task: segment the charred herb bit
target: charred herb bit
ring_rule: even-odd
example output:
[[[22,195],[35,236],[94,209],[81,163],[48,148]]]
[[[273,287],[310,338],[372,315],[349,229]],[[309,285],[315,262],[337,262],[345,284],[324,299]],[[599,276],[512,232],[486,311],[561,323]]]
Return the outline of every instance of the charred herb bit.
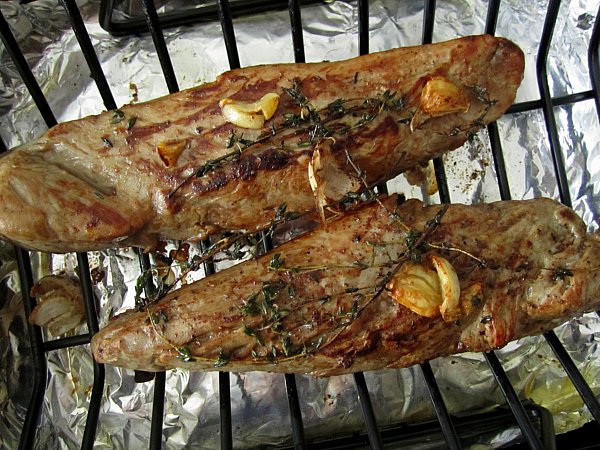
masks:
[[[298,106],[303,107],[308,103],[308,99],[300,90],[300,83],[295,82],[292,88],[282,88],[291,98]]]
[[[304,119],[298,114],[289,113],[285,113],[283,117],[284,117],[284,125],[287,126],[296,127],[300,126]]]
[[[476,85],[472,87],[472,89],[476,94],[478,100],[488,106],[492,106],[496,104],[498,100],[491,99],[488,92],[487,88],[484,87],[479,85]]]
[[[154,289],[152,271],[144,271],[138,278],[136,282],[135,291],[135,306],[138,311],[143,311],[148,304],[148,299],[142,297],[142,293],[146,290],[150,290]]]
[[[287,357],[291,356],[294,354],[293,345],[290,337],[288,336],[284,336],[282,340],[282,346],[283,354]]]
[[[422,234],[420,231],[414,229],[410,229],[406,234],[405,241],[407,247],[410,248],[421,238]]]
[[[177,348],[178,355],[177,358],[185,362],[193,362],[197,360],[191,355],[191,353],[190,348],[186,346],[182,346]]]
[[[257,342],[260,346],[264,346],[264,343],[262,339],[257,331],[251,327],[245,325],[243,330],[245,335],[255,338]]]
[[[570,269],[562,268],[558,268],[552,275],[552,280],[555,281],[559,281],[564,280],[565,277],[569,276],[569,277],[573,276],[573,271]]]
[[[222,367],[226,365],[230,362],[230,357],[221,350],[220,349],[219,355],[216,361],[214,362],[213,367],[218,368]]]
[[[110,122],[111,124],[115,124],[120,123],[123,119],[125,115],[120,109],[115,109],[111,117]]]
[[[344,103],[345,103],[343,99],[339,98],[332,102],[327,105],[327,107],[329,111],[335,114],[345,115],[349,111],[345,108]]]
[[[228,137],[226,141],[226,148],[231,148],[237,146],[239,150],[243,150],[253,145],[255,142],[251,140],[243,138],[243,133],[238,136],[233,130],[230,130]]]
[[[277,254],[274,254],[270,261],[268,268],[272,270],[276,270],[282,267],[283,263],[284,263],[284,259],[282,258],[280,253],[275,253]]]
[[[296,292],[294,286],[290,284],[287,289],[287,291],[288,297],[293,298],[296,296]]]
[[[113,146],[113,143],[107,138],[106,137],[102,137],[102,141],[103,141],[105,147],[110,148],[114,147]]]
[[[254,293],[248,297],[244,302],[240,309],[243,314],[247,316],[255,316],[260,314],[260,309],[257,303],[258,293]]]
[[[135,115],[128,120],[127,127],[126,129],[129,130],[131,130],[134,126],[136,124],[137,118]]]

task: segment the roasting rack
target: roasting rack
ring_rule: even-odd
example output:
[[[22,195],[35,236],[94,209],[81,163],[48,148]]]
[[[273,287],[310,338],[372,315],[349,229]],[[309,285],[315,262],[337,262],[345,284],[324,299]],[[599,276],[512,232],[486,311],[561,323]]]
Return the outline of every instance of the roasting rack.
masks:
[[[526,445],[533,449],[557,448],[552,419],[547,410],[519,399],[496,354],[492,351],[483,354],[506,400],[506,406],[495,412],[474,416],[454,416],[449,414],[429,362],[419,366],[438,420],[426,423],[385,428],[378,427],[365,378],[362,373],[354,373],[354,380],[365,423],[365,432],[322,440],[307,440],[304,429],[295,375],[285,375],[285,386],[289,405],[291,448],[382,448],[386,446],[408,445],[416,438],[438,434],[441,448],[459,449],[463,446],[466,432],[493,422],[519,427]],[[554,107],[593,99],[600,116],[600,65],[599,60],[600,26],[600,10],[596,16],[588,51],[588,62],[592,89],[554,98],[548,85],[547,58],[561,4],[560,0],[549,0],[538,52],[536,70],[540,99],[512,105],[507,114],[536,110],[542,110],[551,151],[560,199],[566,206],[571,206],[568,181],[553,110]],[[44,340],[39,328],[30,325],[28,329],[34,361],[33,390],[23,426],[19,449],[33,448],[47,380],[47,353],[57,349],[85,345],[99,329],[87,255],[81,252],[77,257],[85,304],[88,333],[66,338]],[[116,110],[116,104],[90,40],[75,0],[61,0],[106,108]],[[5,19],[0,12],[0,37],[48,127],[56,125],[56,120]],[[544,337],[582,398],[596,423],[600,423],[600,404],[555,333],[550,330]],[[142,27],[151,33],[169,91],[177,92],[178,85],[161,30],[169,21],[161,22],[153,0],[142,0],[145,22]],[[81,448],[93,449],[104,388],[105,368],[94,362],[94,380]],[[163,442],[162,433],[164,410],[165,372],[154,375],[154,396],[149,449],[160,449]],[[219,372],[219,380],[221,449],[233,448],[229,373]],[[231,68],[240,67],[232,18],[231,1],[217,0],[214,7],[221,24],[228,57]],[[497,124],[493,123],[488,128],[490,142],[501,199],[509,199],[511,195]],[[33,280],[31,264],[28,252],[17,248],[17,259],[25,311],[27,317],[35,305],[35,299],[28,296]],[[286,5],[289,11],[295,60],[300,63],[305,61],[302,29],[300,0],[289,0]],[[359,53],[369,53],[369,0],[358,0],[359,38]],[[422,36],[422,43],[431,43],[437,2],[425,0]],[[434,161],[441,202],[450,202],[443,161],[438,159]],[[494,35],[501,0],[489,0],[485,32]],[[149,256],[139,252],[141,269],[150,268]],[[207,275],[214,273],[215,267],[209,263],[204,267]],[[0,139],[0,151],[6,151],[6,146]]]

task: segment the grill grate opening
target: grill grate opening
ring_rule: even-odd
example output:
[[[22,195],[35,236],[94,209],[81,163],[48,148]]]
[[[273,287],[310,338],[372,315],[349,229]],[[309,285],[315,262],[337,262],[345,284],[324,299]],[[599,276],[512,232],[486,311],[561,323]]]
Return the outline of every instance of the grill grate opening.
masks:
[[[393,442],[407,442],[432,430],[442,434],[446,447],[454,449],[461,448],[469,429],[485,427],[487,423],[517,423],[530,448],[555,448],[555,442],[551,416],[548,411],[519,400],[496,354],[490,351],[485,357],[506,399],[509,411],[500,411],[493,414],[462,417],[449,415],[429,362],[420,366],[438,421],[420,425],[381,429],[377,424],[365,376],[360,372],[353,376],[367,431],[366,436],[310,442],[306,439],[295,375],[286,374],[284,378],[289,407],[291,434],[295,448],[350,448],[367,444],[374,448],[381,448]],[[548,5],[537,61],[537,79],[541,99],[514,104],[507,115],[542,109],[561,201],[568,206],[572,204],[567,176],[554,111],[555,107],[593,99],[600,117],[600,99],[598,89],[600,81],[600,65],[598,61],[600,37],[600,24],[595,21],[588,53],[590,76],[593,88],[588,91],[555,97],[550,92],[547,69],[549,51],[561,4],[559,0],[551,0]],[[88,333],[73,337],[44,341],[38,327],[29,326],[29,331],[34,357],[34,388],[21,435],[20,448],[32,448],[43,399],[46,380],[46,353],[58,349],[87,344],[98,329],[98,320],[92,291],[87,254],[78,254],[77,259],[83,287]],[[107,29],[116,33],[146,29],[150,30],[169,92],[177,92],[179,88],[161,28],[174,23],[168,18],[159,18],[153,0],[142,0],[145,24],[133,23],[120,29],[111,23]],[[76,4],[74,0],[61,0],[106,108],[115,110],[116,104]],[[56,125],[56,119],[15,40],[5,19],[0,12],[0,37],[48,127]],[[554,332],[548,332],[544,336],[596,421],[600,421],[600,406],[593,392]],[[232,19],[240,13],[234,7],[240,3],[217,0],[213,13],[220,20],[230,68],[241,67]],[[94,363],[94,380],[85,429],[81,446],[88,449],[93,448],[104,387],[104,366]],[[221,448],[233,448],[230,378],[228,373],[220,372],[219,377],[221,428]],[[155,374],[150,449],[161,449],[165,391],[165,372]],[[501,199],[511,199],[511,194],[498,126],[494,123],[487,127]],[[305,61],[300,4],[299,0],[289,0],[287,6],[290,16],[294,57],[297,62]],[[17,256],[26,316],[36,304],[28,293],[34,282],[28,252],[18,249]],[[369,53],[369,1],[358,0],[359,33],[359,54]],[[436,1],[424,0],[422,43],[432,42],[435,19]],[[439,157],[434,163],[441,201],[446,203],[451,201],[443,160]],[[490,0],[485,28],[489,34],[495,33],[500,7],[500,0]],[[149,256],[140,252],[140,270],[148,270],[151,266]],[[208,276],[216,271],[214,265],[209,261],[204,267]],[[256,1],[256,8],[245,10],[248,14],[263,11]],[[272,247],[267,239],[263,239],[266,251]],[[103,8],[112,7],[113,2],[103,2]],[[0,142],[0,151],[6,151],[4,143]],[[105,15],[103,25],[108,23]]]

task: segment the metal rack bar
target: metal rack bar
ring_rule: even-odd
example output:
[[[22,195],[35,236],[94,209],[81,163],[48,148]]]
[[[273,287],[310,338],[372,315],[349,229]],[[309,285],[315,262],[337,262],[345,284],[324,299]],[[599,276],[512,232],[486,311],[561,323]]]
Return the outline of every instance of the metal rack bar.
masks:
[[[37,425],[40,415],[45,393],[47,373],[47,363],[42,346],[43,342],[40,328],[27,322],[28,333],[30,338],[33,368],[33,387],[26,414],[19,444],[19,450],[28,450],[34,447]],[[33,278],[29,253],[21,248],[16,248],[16,256],[23,302],[26,318],[30,315],[32,310],[35,306],[35,300],[30,295],[30,290],[33,284]]]
[[[361,55],[365,55],[369,53],[369,0],[358,0],[358,16],[359,53]]]
[[[436,415],[445,438],[449,449],[461,449],[462,447],[458,438],[456,431],[446,407],[429,362],[425,362],[420,365],[421,372],[426,383],[429,395],[435,410]]]
[[[284,378],[285,382],[288,404],[290,411],[290,417],[292,436],[295,449],[306,449],[307,447],[304,431],[303,421],[298,399],[298,394],[296,382],[296,377],[292,374],[285,374]]]
[[[383,449],[383,446],[379,428],[378,428],[371,401],[363,372],[353,373],[354,379],[366,426],[370,445],[373,450]]]
[[[562,344],[559,340],[554,331],[550,331],[543,334],[558,360],[560,361],[563,367],[594,418],[600,424],[600,405],[594,393],[575,364]]]
[[[91,336],[88,332],[84,334],[56,339],[51,341],[47,341],[43,342],[43,348],[45,352],[87,344],[90,342]]]
[[[88,410],[87,418],[82,440],[82,449],[93,449],[99,415],[104,387],[105,374],[104,365],[98,363],[94,361],[93,364],[94,378]],[[88,328],[90,335],[97,333],[99,329],[94,295],[92,289],[89,264],[87,254],[83,253],[77,253],[77,259],[85,309]]]
[[[219,19],[222,27],[223,35],[229,62],[230,69],[240,68],[240,63],[236,40],[233,26],[230,8],[228,0],[217,0],[219,15]]]
[[[162,372],[157,372],[154,377],[154,389],[152,407],[152,415],[149,445],[149,449],[154,450],[160,450],[162,447],[164,407],[165,390],[166,378],[166,374],[163,370]]]
[[[152,37],[162,70],[169,92],[172,93],[179,91],[179,88],[174,70],[168,52],[166,44],[159,20],[155,5],[154,0],[142,0],[142,4],[146,19],[147,24]]]
[[[588,50],[588,63],[591,82],[593,89],[593,97],[595,101],[597,113],[600,121],[600,21],[598,20],[600,17],[600,7],[599,7],[594,24]]]
[[[531,448],[537,450],[543,450],[544,448],[531,423],[528,417],[525,409],[514,390],[499,360],[494,351],[483,353],[491,369],[493,374],[505,397],[509,406],[515,417],[524,437]]]
[[[113,96],[96,54],[92,43],[76,3],[74,0],[61,0],[69,18],[71,25],[90,70],[92,79],[94,79],[104,103],[108,110],[116,109],[117,107]]]
[[[502,200],[507,200],[511,198],[510,187],[508,180],[504,157],[497,123],[493,122],[487,126],[489,140],[497,176],[498,185],[500,192],[500,196]],[[491,0],[488,5],[485,28],[485,34],[494,35],[496,28],[499,14],[500,0]]]
[[[305,53],[303,35],[299,0],[289,0],[289,13],[291,25],[294,54],[295,63],[301,63],[305,62]]]
[[[57,121],[43,93],[15,39],[8,24],[0,11],[0,38],[3,43],[6,50],[10,57],[13,61],[22,79],[37,107],[48,127],[55,125]]]
[[[542,108],[555,172],[557,179],[559,193],[562,203],[570,207],[572,206],[571,195],[570,197],[569,186],[559,139],[553,108],[548,80],[547,63],[549,51],[552,40],[554,28],[558,16],[561,0],[550,0],[549,2],[539,47],[536,64],[537,78],[542,104]]]
[[[435,20],[436,0],[425,0],[424,3],[423,26],[422,37],[422,44],[431,44],[433,41],[433,32]],[[451,200],[447,180],[445,169],[442,157],[433,158],[434,169],[438,187],[439,196],[442,203],[450,203]]]
[[[553,97],[549,99],[553,107],[560,106],[592,99],[595,97],[594,91],[589,90],[557,97]],[[510,114],[542,109],[543,105],[541,100],[533,100],[531,101],[519,102],[508,108],[506,114]]]
[[[232,426],[231,407],[230,384],[230,377],[228,372],[219,372],[219,390],[220,412],[221,447],[224,450],[229,450],[233,448]]]

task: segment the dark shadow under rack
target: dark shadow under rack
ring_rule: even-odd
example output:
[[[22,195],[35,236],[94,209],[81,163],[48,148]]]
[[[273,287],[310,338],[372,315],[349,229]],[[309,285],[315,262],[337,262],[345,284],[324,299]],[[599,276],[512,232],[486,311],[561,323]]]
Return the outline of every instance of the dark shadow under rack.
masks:
[[[398,443],[408,444],[416,436],[422,439],[432,433],[443,437],[442,448],[461,449],[461,438],[466,432],[489,422],[502,423],[508,427],[518,425],[529,447],[537,449],[555,448],[554,430],[551,416],[543,409],[520,401],[494,352],[484,354],[494,376],[506,398],[507,407],[486,415],[454,417],[448,413],[430,366],[426,362],[421,368],[438,421],[423,424],[382,429],[377,425],[364,375],[358,372],[354,378],[365,421],[366,434],[309,442],[305,436],[299,402],[299,396],[294,375],[285,375],[285,382],[290,412],[291,439],[294,448],[356,448],[368,446],[375,449]],[[549,0],[537,61],[537,70],[540,100],[512,105],[507,114],[539,109],[543,111],[561,199],[566,205],[571,206],[565,167],[558,139],[558,133],[552,107],[593,99],[600,115],[599,87],[600,83],[599,47],[600,39],[600,12],[596,16],[588,53],[592,90],[556,98],[551,97],[546,72],[548,54],[560,5],[560,0]],[[97,315],[92,293],[87,254],[77,254],[82,281],[89,333],[73,337],[44,342],[39,328],[30,325],[28,330],[33,354],[34,376],[33,390],[21,435],[19,449],[32,449],[44,396],[47,372],[46,351],[86,344],[98,329]],[[289,9],[295,58],[297,62],[304,62],[300,2],[296,0],[270,2],[249,0],[241,10],[239,1],[218,0],[204,11],[204,15],[193,20],[220,20],[231,69],[240,66],[232,18],[238,14],[254,13],[275,7]],[[159,17],[152,0],[141,0],[145,17],[127,25],[112,23],[111,13],[114,0],[102,1],[101,24],[115,35],[150,30],[169,91],[177,92],[178,85],[167,50],[161,28],[176,23],[173,17]],[[0,12],[0,37],[48,127],[56,125],[56,119],[15,40],[5,19]],[[116,105],[74,0],[61,0],[107,109],[115,109]],[[545,338],[577,389],[596,422],[600,422],[600,406],[590,387],[585,381],[554,332],[547,332]],[[94,382],[81,448],[93,449],[104,385],[104,366],[94,363]],[[162,444],[162,420],[164,413],[165,373],[154,375],[154,395],[150,444],[150,449],[160,449]],[[222,372],[219,376],[221,430],[221,449],[233,448],[229,374]],[[510,190],[497,125],[492,123],[488,129],[501,198],[510,199]],[[28,296],[33,280],[29,253],[17,248],[17,259],[26,315],[35,305],[35,299]],[[359,53],[369,53],[369,0],[358,0],[359,36]],[[436,1],[425,0],[422,43],[432,42]],[[494,35],[501,0],[489,0],[485,32]],[[450,202],[443,163],[437,159],[435,166],[442,202]],[[150,267],[149,257],[140,253],[140,266],[143,271]],[[205,268],[207,274],[214,272],[214,267],[208,263]],[[6,145],[0,141],[0,151],[6,151]]]

